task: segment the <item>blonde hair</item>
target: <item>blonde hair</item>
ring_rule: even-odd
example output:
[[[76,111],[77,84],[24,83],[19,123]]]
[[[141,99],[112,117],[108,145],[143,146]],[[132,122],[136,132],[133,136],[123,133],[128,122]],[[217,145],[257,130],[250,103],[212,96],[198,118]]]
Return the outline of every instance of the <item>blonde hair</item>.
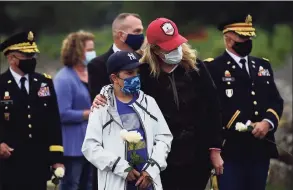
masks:
[[[143,51],[143,55],[141,59],[140,60],[141,63],[146,63],[150,65],[151,73],[153,76],[158,77],[161,71],[158,57],[154,52],[160,50],[160,48],[156,45],[154,45],[147,43],[144,48]],[[181,62],[180,63],[185,69],[187,71],[193,70],[197,70],[198,69],[196,65],[197,53],[197,51],[196,50],[191,48],[191,46],[187,43],[183,43],[182,45],[183,57]]]
[[[95,36],[91,33],[87,32],[81,30],[81,31],[70,33],[63,41],[61,51],[61,60],[64,65],[71,67],[76,64],[79,63],[81,63],[83,60],[85,44],[86,41],[90,40],[94,41]]]

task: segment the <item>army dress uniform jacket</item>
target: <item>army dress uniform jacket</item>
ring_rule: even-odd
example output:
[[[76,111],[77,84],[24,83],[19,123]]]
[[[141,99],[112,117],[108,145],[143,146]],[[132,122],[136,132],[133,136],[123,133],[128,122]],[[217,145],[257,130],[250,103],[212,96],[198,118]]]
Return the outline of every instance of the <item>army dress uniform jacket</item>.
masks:
[[[217,87],[217,91],[220,98],[221,107],[222,111],[223,131],[224,140],[223,145],[223,150],[222,154],[225,160],[234,159],[250,159],[252,160],[268,158],[274,158],[278,157],[278,152],[276,146],[272,143],[264,139],[258,139],[253,136],[251,132],[239,132],[234,129],[237,122],[241,122],[245,124],[249,120],[252,122],[259,122],[265,119],[269,119],[275,127],[269,131],[265,138],[271,141],[275,142],[274,134],[277,129],[283,110],[283,100],[280,95],[274,81],[273,71],[268,60],[249,56],[248,57],[249,74],[244,72],[231,56],[226,52],[213,60],[206,61],[208,68]]]
[[[5,143],[9,146],[14,149],[11,156],[7,159],[2,159],[1,181],[8,184],[19,183],[25,184],[27,183],[46,182],[50,174],[50,165],[57,163],[62,163],[63,152],[60,119],[57,102],[52,80],[48,75],[43,75],[36,73],[29,75],[29,95],[25,96],[21,91],[9,69],[5,73],[0,76],[0,98],[1,102],[0,107],[0,143]]]

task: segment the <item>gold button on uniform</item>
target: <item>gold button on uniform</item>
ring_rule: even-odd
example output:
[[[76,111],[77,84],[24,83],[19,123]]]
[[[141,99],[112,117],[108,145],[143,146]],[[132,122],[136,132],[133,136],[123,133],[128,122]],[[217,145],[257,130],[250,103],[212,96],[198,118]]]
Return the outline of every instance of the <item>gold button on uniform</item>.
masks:
[[[267,84],[269,84],[269,81],[267,81]]]
[[[30,109],[30,105],[28,105],[27,108]]]
[[[29,134],[29,138],[32,138],[32,134]]]
[[[47,105],[45,102],[44,104],[45,108]]]
[[[29,120],[31,117],[30,113],[28,116]]]
[[[255,111],[255,115],[258,115],[258,111]]]
[[[229,85],[232,83],[228,82],[226,83]]]
[[[30,124],[27,126],[30,128],[32,128],[32,125]]]
[[[257,102],[255,101],[252,103],[255,105],[257,105]]]
[[[253,91],[250,93],[253,95],[255,95],[255,92]]]
[[[5,109],[7,110],[8,108],[6,105]]]

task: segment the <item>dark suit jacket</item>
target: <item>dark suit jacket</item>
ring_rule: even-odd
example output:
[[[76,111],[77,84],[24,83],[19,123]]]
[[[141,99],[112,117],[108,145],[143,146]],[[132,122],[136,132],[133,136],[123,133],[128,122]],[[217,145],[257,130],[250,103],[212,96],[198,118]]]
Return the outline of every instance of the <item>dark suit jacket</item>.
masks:
[[[103,86],[109,84],[110,82],[108,74],[107,75],[106,63],[109,57],[114,53],[113,48],[113,46],[111,46],[109,50],[105,53],[97,57],[90,61],[90,62],[88,65],[88,81],[91,98],[93,100],[97,94],[99,94]]]

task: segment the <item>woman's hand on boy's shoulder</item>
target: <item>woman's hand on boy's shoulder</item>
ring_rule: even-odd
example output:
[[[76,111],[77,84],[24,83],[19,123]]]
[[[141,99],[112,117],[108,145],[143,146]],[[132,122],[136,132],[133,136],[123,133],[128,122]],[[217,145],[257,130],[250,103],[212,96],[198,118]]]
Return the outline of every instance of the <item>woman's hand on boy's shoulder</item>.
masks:
[[[103,106],[103,108],[106,104],[107,106],[107,101],[106,97],[101,94],[98,94],[95,98],[92,104],[91,110],[93,110],[93,108],[99,108],[99,106]]]

